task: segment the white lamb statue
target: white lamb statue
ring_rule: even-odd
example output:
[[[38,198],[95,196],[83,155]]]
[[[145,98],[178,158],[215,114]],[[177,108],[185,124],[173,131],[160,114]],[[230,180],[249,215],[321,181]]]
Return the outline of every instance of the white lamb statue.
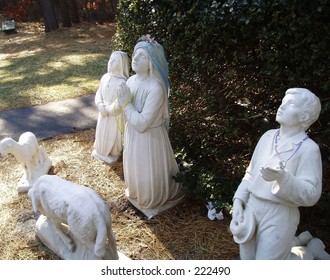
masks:
[[[19,137],[19,141],[17,142],[11,138],[4,138],[0,143],[0,154],[4,156],[12,154],[23,167],[23,175],[18,183],[17,188],[18,193],[23,193],[28,191],[33,185],[40,176],[48,173],[50,168],[52,164],[48,156],[44,147],[38,145],[38,142],[35,135],[31,132],[25,132]]]
[[[34,212],[43,214],[38,219],[36,225],[36,235],[49,249],[62,259],[79,260],[103,260],[101,259],[115,260],[119,259],[117,249],[115,237],[112,228],[112,218],[108,206],[100,196],[95,191],[88,187],[76,184],[65,180],[55,175],[42,175],[28,192]]]

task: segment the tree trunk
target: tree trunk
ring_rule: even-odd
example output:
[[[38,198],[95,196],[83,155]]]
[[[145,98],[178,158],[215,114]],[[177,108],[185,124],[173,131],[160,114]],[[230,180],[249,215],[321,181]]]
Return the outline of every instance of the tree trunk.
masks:
[[[110,0],[110,7],[109,20],[111,21],[115,20],[117,14],[117,10],[118,0]]]
[[[69,7],[67,1],[68,0],[59,0],[60,8],[62,19],[63,27],[72,27],[71,16],[70,18]]]
[[[90,22],[91,20],[90,12],[89,7],[89,1],[83,1],[83,8],[85,12],[85,17],[86,21]]]
[[[58,29],[59,27],[55,12],[53,1],[54,0],[42,0],[41,2],[42,4],[44,15],[45,33],[50,32]]]
[[[72,22],[72,23],[76,23],[76,24],[80,22],[80,20],[79,16],[78,9],[77,5],[76,0],[70,0],[70,11]]]
[[[106,17],[105,7],[106,9],[105,4],[105,0],[101,0],[99,4],[97,12],[98,18],[98,23],[102,25],[102,23],[103,25]]]

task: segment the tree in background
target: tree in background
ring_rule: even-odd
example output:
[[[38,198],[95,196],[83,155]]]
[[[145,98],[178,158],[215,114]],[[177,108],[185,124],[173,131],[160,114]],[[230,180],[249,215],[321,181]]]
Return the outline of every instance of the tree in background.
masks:
[[[0,14],[2,14],[5,18],[3,19],[9,20],[24,21],[28,20],[31,21],[40,20],[42,13],[41,0],[15,0],[17,1],[0,0]]]
[[[0,0],[0,14],[4,16],[4,20],[29,21],[39,21],[43,20],[45,24],[45,32],[50,32],[59,28],[59,21],[63,27],[70,27],[74,24],[79,23],[81,19],[90,22],[96,22],[101,25],[105,22],[111,22],[116,20],[118,0],[18,0],[14,1]]]
[[[118,0],[81,0],[82,8],[84,17],[86,21],[90,22],[96,20],[99,24],[103,24],[106,21],[114,21],[117,14],[117,10]]]
[[[106,9],[105,3],[106,5],[105,0],[100,0],[99,3],[97,10],[98,19],[98,23],[100,24],[104,24],[104,23],[106,16],[106,12],[105,7]]]
[[[52,0],[41,0],[43,9],[44,15],[45,33],[50,32],[58,29],[59,27],[55,12],[54,4]]]
[[[70,12],[72,23],[76,24],[80,22],[79,11],[78,13],[78,8],[76,0],[70,0]]]
[[[117,13],[118,0],[113,0],[109,1],[109,19],[110,21],[114,21],[116,17]]]
[[[59,0],[59,4],[62,20],[63,27],[72,27],[71,17],[70,14],[69,10],[70,6],[69,7],[70,3],[69,4],[67,0]]]

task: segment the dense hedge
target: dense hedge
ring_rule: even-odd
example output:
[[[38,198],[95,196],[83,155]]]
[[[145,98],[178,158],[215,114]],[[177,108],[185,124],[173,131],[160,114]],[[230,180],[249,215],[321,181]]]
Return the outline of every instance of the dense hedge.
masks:
[[[330,48],[330,28],[328,22],[330,11],[329,1],[306,0],[302,1],[285,0],[263,1],[215,1],[169,0],[165,1],[139,0],[119,1],[118,31],[113,42],[113,48],[122,49],[131,54],[134,44],[139,36],[148,33],[164,46],[170,66],[171,95],[170,99],[172,111],[170,137],[178,159],[185,168],[179,179],[183,181],[188,193],[197,199],[217,201],[221,207],[230,204],[232,196],[243,175],[257,141],[264,131],[278,126],[275,122],[275,112],[288,87],[305,87],[316,93],[322,101],[323,110],[318,122],[311,127],[310,135],[320,146],[323,158],[324,178],[324,192],[318,206],[322,211],[329,210],[330,194],[329,170],[330,156],[329,144],[330,126],[330,101],[328,93],[330,86],[329,52]]]

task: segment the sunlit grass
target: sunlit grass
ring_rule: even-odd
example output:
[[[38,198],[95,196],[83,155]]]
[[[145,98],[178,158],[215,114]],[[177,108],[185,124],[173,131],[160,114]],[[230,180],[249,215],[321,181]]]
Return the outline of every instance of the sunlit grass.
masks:
[[[14,108],[25,107],[47,103],[53,101],[66,99],[88,94],[94,93],[98,86],[100,78],[105,71],[108,58],[108,54],[84,54],[63,56],[45,54],[41,55],[13,59],[1,64],[0,98],[2,101],[0,104],[0,111],[6,110]]]
[[[114,27],[112,26],[107,29],[103,28],[90,30],[78,29],[73,28],[52,34],[46,34],[37,30],[34,36],[29,28],[29,32],[20,32],[11,36],[12,37],[0,35],[0,45],[5,46],[1,49],[0,62],[0,111],[8,110],[18,108],[23,108],[55,101],[78,97],[83,95],[95,93],[98,87],[100,79],[107,69],[107,64],[111,51],[109,47],[111,37],[103,35],[104,31],[106,35],[114,32]],[[79,36],[79,41],[74,39]]]

